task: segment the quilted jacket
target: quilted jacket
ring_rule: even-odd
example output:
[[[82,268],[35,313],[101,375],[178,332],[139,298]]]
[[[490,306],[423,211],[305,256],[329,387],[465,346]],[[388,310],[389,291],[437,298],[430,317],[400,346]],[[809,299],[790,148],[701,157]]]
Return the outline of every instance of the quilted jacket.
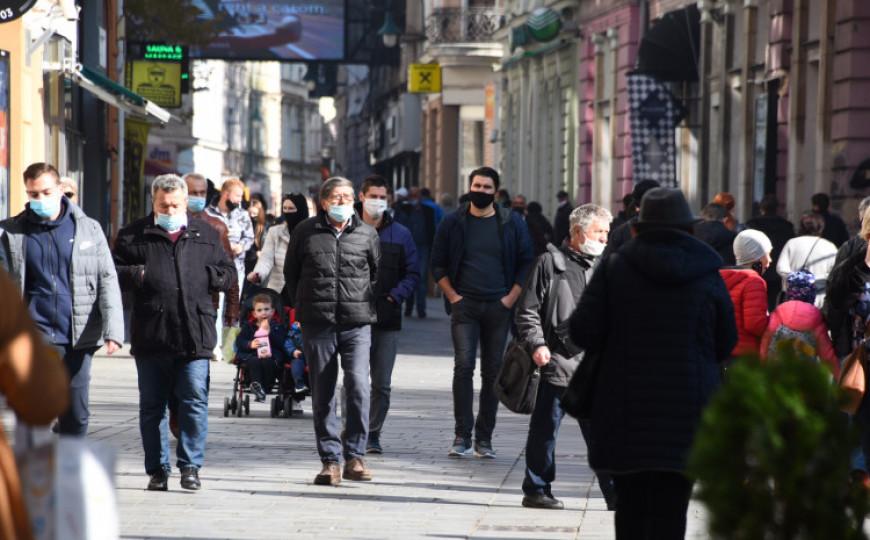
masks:
[[[741,269],[728,268],[720,270],[733,304],[738,334],[738,342],[732,352],[733,357],[749,354],[755,354],[759,352],[761,339],[768,325],[767,298],[766,282],[756,271],[748,269]]]

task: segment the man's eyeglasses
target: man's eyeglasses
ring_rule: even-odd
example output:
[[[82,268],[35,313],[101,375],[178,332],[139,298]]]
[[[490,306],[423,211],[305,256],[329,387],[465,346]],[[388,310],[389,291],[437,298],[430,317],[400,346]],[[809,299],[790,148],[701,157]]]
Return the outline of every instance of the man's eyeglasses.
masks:
[[[342,195],[334,195],[326,199],[331,203],[342,203],[353,202],[354,198],[353,195]]]

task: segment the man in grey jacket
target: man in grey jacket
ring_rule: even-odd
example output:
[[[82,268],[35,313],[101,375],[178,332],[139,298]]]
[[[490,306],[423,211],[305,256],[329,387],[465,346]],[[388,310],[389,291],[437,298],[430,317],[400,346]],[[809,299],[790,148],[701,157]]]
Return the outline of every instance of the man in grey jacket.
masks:
[[[526,471],[522,488],[524,493],[523,506],[536,508],[563,509],[563,503],[551,495],[551,484],[555,478],[555,444],[561,421],[565,414],[561,404],[561,396],[584,354],[571,343],[566,324],[579,300],[606,245],[612,215],[604,208],[587,203],[570,212],[568,236],[559,248],[550,244],[547,251],[538,258],[528,276],[526,284],[518,301],[515,320],[520,340],[526,345],[536,365],[540,367],[541,377],[534,409],[530,421],[526,450]],[[599,482],[610,507],[612,498],[609,479],[599,476]]]
[[[24,211],[0,224],[3,231],[2,242],[9,272],[20,288],[29,308],[30,314],[47,340],[62,356],[70,377],[70,408],[59,418],[58,431],[62,434],[82,436],[87,434],[90,369],[93,353],[105,343],[107,353],[112,354],[120,348],[124,338],[124,325],[121,296],[116,272],[106,238],[99,224],[85,215],[81,209],[63,196],[58,171],[50,164],[34,163],[23,172],[25,188],[29,201]]]

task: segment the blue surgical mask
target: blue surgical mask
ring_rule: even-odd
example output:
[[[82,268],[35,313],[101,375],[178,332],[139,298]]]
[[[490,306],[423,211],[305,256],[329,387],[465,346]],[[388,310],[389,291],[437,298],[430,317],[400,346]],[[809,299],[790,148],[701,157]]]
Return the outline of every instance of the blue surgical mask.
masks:
[[[188,201],[188,209],[193,213],[199,213],[204,210],[206,205],[206,201],[205,197],[190,197]]]
[[[157,213],[155,219],[155,224],[171,234],[178,231],[183,227],[187,225],[187,213],[181,213],[173,215]]]
[[[354,209],[352,204],[346,205],[329,205],[328,216],[334,221],[340,223],[345,223],[354,213]]]
[[[43,219],[50,219],[59,213],[61,206],[61,202],[60,197],[45,197],[40,199],[31,199],[29,202],[30,209],[38,216]]]

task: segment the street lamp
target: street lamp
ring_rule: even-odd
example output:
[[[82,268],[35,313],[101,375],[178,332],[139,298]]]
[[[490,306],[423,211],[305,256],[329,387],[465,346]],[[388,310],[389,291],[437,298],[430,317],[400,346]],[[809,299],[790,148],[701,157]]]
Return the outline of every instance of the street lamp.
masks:
[[[397,46],[399,36],[401,31],[395,21],[391,10],[386,10],[384,18],[384,23],[377,33],[381,36],[385,47],[390,48]]]

